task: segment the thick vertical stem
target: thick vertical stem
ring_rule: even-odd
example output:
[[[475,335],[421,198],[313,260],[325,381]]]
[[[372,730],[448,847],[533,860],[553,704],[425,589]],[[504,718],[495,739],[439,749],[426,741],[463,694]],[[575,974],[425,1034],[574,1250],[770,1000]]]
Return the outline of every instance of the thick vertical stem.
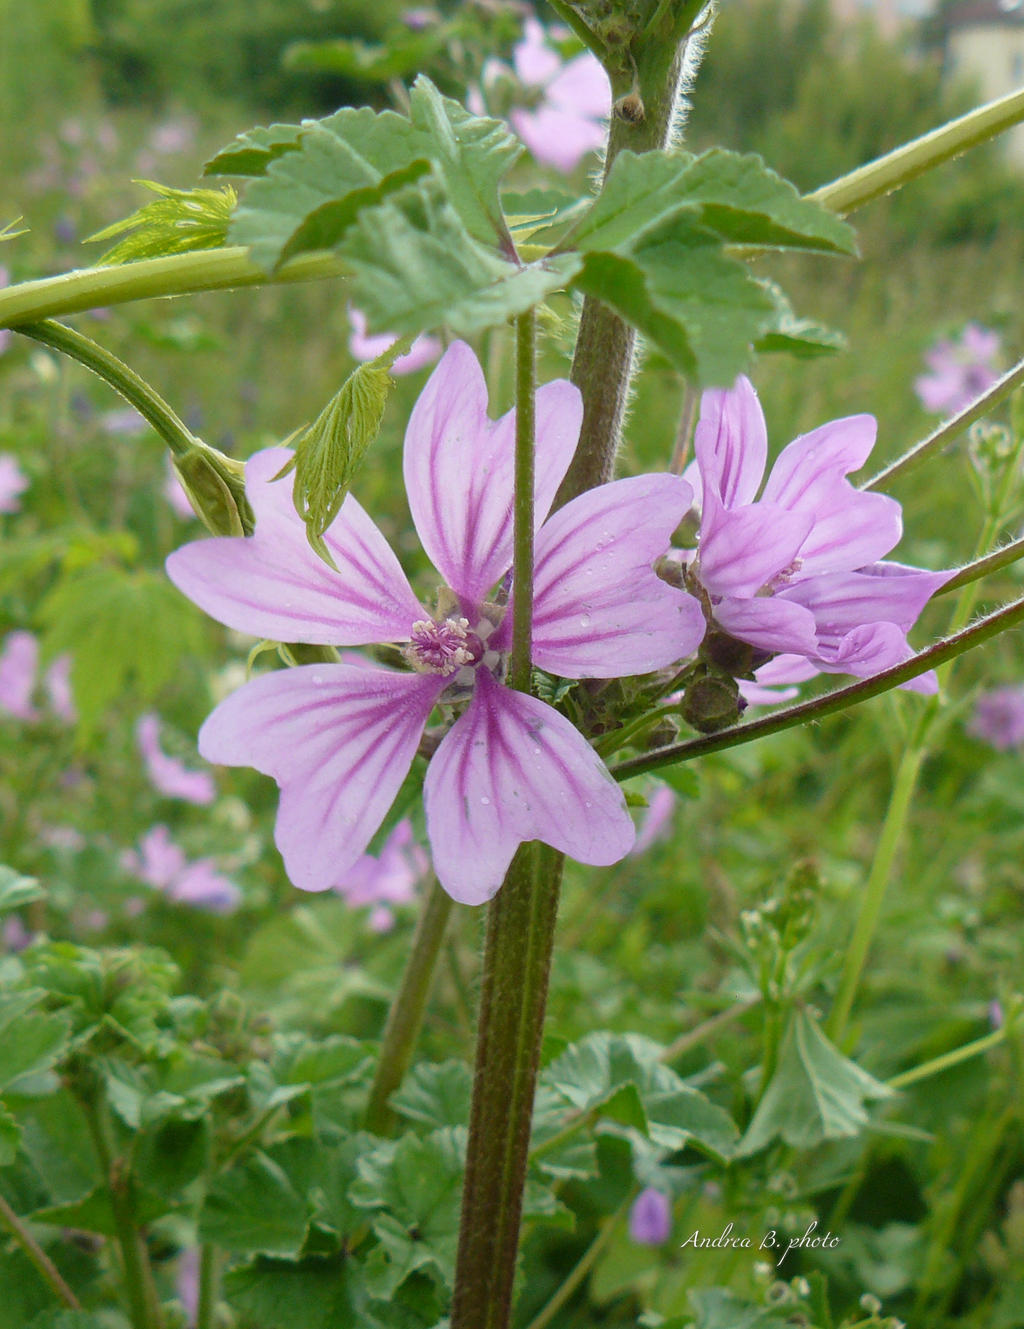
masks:
[[[556,851],[534,842],[520,847],[503,885],[488,910],[474,1087],[451,1329],[506,1329],[510,1319],[532,1114],[563,859]]]
[[[636,335],[634,329],[608,306],[588,296],[582,311],[571,374],[571,378],[583,395],[584,413],[579,445],[556,497],[556,508],[587,490],[611,480],[633,373]],[[640,70],[641,120],[633,121],[613,113],[605,165],[605,177],[619,152],[626,149],[639,153],[665,147],[670,140],[686,43],[681,44],[667,64],[659,60],[650,71]]]
[[[391,1007],[384,1033],[380,1058],[369,1098],[365,1119],[367,1129],[377,1134],[389,1134],[395,1118],[387,1102],[405,1075],[420,1031],[436,964],[451,912],[452,900],[433,878],[419,919],[399,991]]]

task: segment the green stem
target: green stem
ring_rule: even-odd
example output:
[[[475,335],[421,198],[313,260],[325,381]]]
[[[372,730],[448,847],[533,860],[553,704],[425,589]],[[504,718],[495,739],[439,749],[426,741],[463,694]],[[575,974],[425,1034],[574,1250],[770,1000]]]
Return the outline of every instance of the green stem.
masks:
[[[1024,120],[1024,90],[1018,90],[966,114],[813,192],[809,197],[844,215],[883,195],[891,192],[947,160],[994,137]]]
[[[922,651],[906,662],[866,679],[787,708],[754,722],[731,727],[718,733],[667,746],[615,764],[610,769],[614,777],[621,781],[638,775],[739,745],[840,712],[892,689],[978,646],[1000,634],[1024,623],[1024,596],[978,620],[970,626]]]
[[[602,64],[606,64],[609,57],[606,46],[595,32],[589,27],[572,6],[564,0],[548,0],[548,4],[555,12],[572,30]]]
[[[80,1100],[108,1191],[122,1264],[133,1329],[163,1329],[163,1321],[145,1241],[135,1221],[135,1180],[124,1160],[116,1155],[112,1128],[103,1088],[97,1082]]]
[[[861,901],[853,936],[847,950],[837,994],[825,1028],[833,1042],[839,1042],[842,1038],[871,943],[877,927],[893,864],[903,833],[925,752],[924,746],[916,745],[904,753],[899,762],[889,805],[867,883]]]
[[[0,1220],[9,1230],[28,1258],[61,1302],[70,1309],[81,1310],[81,1305],[75,1294],[67,1284],[50,1258],[34,1238],[32,1234],[3,1196],[0,1196]]]
[[[1011,565],[1024,557],[1024,537],[1020,537],[992,553],[971,562],[965,566],[936,592],[937,597],[984,578],[989,575]]]
[[[680,1036],[661,1053],[659,1060],[668,1064],[678,1059],[685,1053],[704,1042],[720,1029],[726,1027],[759,1005],[763,997],[759,995],[747,998],[707,1019]]]
[[[549,847],[533,842],[520,847],[500,891],[489,907],[483,964],[476,1063],[451,1329],[506,1329],[510,1319],[535,1086],[538,1069],[563,858]]]
[[[253,532],[254,518],[244,493],[244,466],[208,445],[194,435],[150,384],[115,356],[92,340],[56,321],[18,324],[16,331],[52,348],[82,364],[121,395],[146,419],[169,446],[177,472],[185,485],[196,512],[214,535],[241,535]]]
[[[531,678],[532,625],[533,603],[535,404],[536,390],[536,312],[531,308],[516,319],[516,390],[514,510],[514,558],[512,594],[513,636],[509,669],[509,686],[529,693]]]
[[[888,1080],[887,1085],[890,1089],[900,1090],[952,1068],[976,1056],[988,1051],[1004,1042],[1009,1031],[1007,1025],[980,1038],[901,1073]]]
[[[950,419],[942,424],[927,437],[912,447],[901,457],[885,467],[860,486],[864,490],[871,490],[886,484],[942,449],[957,436],[1007,398],[1024,382],[1024,360],[998,378],[996,383]]]
[[[16,327],[17,332],[54,349],[74,359],[89,369],[117,392],[146,419],[163,439],[175,456],[183,456],[199,442],[176,413],[145,380],[115,356],[82,334],[53,320],[46,320],[36,323],[22,323]]]
[[[549,1301],[528,1325],[527,1329],[547,1329],[565,1304],[584,1280],[610,1242],[618,1224],[625,1215],[639,1190],[639,1186],[634,1186],[616,1211],[604,1220],[595,1238],[571,1272]]]
[[[579,444],[555,500],[555,507],[612,478],[635,362],[635,330],[608,306],[589,295],[584,301],[570,379],[582,392],[584,412]],[[666,42],[660,32],[649,35],[641,50],[635,51],[641,114],[637,121],[613,114],[605,162],[605,180],[617,155],[625,149],[638,153],[665,148],[670,141],[686,44]],[[678,19],[688,28],[703,5],[699,0],[684,5]]]
[[[384,1032],[380,1056],[365,1115],[365,1127],[377,1135],[390,1134],[396,1117],[388,1105],[389,1097],[399,1086],[408,1068],[422,1024],[438,958],[451,912],[452,900],[434,878],[425,898],[399,990],[391,1007]]]
[[[679,714],[679,703],[675,702],[658,706],[593,742],[593,747],[604,759],[624,747],[640,734],[664,718]]]
[[[340,260],[325,254],[302,255],[290,261],[271,277],[252,262],[247,247],[235,246],[139,261],[120,266],[90,268],[24,283],[0,290],[0,328],[142,299],[271,284],[285,284],[345,275],[347,269]]]
[[[220,1269],[220,1258],[217,1250],[213,1245],[205,1244],[200,1247],[198,1295],[195,1329],[214,1329],[217,1304],[219,1299]]]

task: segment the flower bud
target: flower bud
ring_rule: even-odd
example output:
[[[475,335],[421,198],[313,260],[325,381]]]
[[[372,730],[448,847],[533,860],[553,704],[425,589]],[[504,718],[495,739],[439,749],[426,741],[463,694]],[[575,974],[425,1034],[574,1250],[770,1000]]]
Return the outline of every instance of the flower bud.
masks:
[[[738,686],[733,678],[722,675],[697,676],[687,687],[682,707],[683,719],[700,733],[714,733],[738,721],[742,707]]]
[[[213,535],[234,536],[251,534],[254,528],[254,517],[245,495],[244,478],[244,465],[195,438],[184,454],[172,457],[172,463],[193,509]]]

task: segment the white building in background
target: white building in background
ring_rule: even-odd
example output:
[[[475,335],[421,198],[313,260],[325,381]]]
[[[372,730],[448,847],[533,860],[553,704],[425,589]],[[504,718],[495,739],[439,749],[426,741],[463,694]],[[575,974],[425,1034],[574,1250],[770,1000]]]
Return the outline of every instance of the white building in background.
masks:
[[[942,16],[945,33],[946,67],[951,77],[968,79],[975,83],[983,100],[988,101],[1024,87],[1024,0],[961,0],[947,7]],[[1008,154],[1015,163],[1024,168],[1024,126],[1019,126],[1003,135]]]

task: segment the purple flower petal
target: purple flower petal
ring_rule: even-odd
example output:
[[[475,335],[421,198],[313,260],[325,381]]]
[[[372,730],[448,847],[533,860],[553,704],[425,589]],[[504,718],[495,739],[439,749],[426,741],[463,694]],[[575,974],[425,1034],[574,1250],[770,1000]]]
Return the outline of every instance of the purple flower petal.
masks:
[[[0,709],[21,720],[32,721],[38,718],[38,712],[32,704],[32,696],[35,686],[39,651],[37,638],[31,632],[20,630],[9,633],[5,639],[0,657]]]
[[[241,902],[242,895],[237,885],[218,871],[212,859],[204,858],[190,863],[170,886],[167,893],[170,899],[216,913],[224,914],[232,912]]]
[[[15,457],[4,452],[0,457],[0,513],[13,514],[20,510],[20,496],[28,486],[28,481],[21,470]]]
[[[877,426],[873,416],[861,415],[833,421],[796,439],[782,451],[766,483],[762,498],[789,510],[810,513],[814,519],[813,530],[798,552],[802,574],[836,571],[859,567],[882,557],[897,544],[902,533],[901,506],[888,496],[859,492],[844,478],[864,464],[874,445]]]
[[[348,312],[353,330],[348,342],[350,354],[356,359],[363,361],[375,359],[388,350],[397,338],[393,332],[370,336],[367,332],[367,321],[363,312],[357,308],[350,306]],[[422,335],[415,339],[408,352],[396,358],[389,369],[392,374],[400,376],[415,372],[436,360],[441,353],[442,345],[438,338]]]
[[[646,1188],[638,1195],[631,1208],[629,1219],[629,1238],[635,1243],[643,1245],[660,1245],[667,1241],[671,1234],[672,1222],[671,1200],[662,1192],[653,1188]]]
[[[814,655],[817,650],[817,638],[813,614],[801,606],[789,603],[776,596],[744,598],[723,597],[714,607],[714,616],[720,627],[732,636],[757,648],[779,653],[792,653],[800,655]]]
[[[892,622],[873,622],[856,627],[839,639],[819,639],[819,654],[815,662],[823,672],[852,674],[858,677],[867,678],[910,659],[914,654],[902,629]],[[901,688],[933,696],[939,687],[934,671],[929,671],[903,684]]]
[[[700,580],[712,596],[753,596],[794,564],[798,551],[812,530],[815,518],[808,513],[788,511],[773,504],[757,503],[731,509],[724,508],[714,493],[706,490],[699,545]]]
[[[798,684],[818,675],[820,669],[808,660],[797,654],[780,654],[763,666],[754,671],[754,682],[741,679],[738,683],[741,694],[749,705],[774,705],[793,699],[799,695],[799,688],[791,685]]]
[[[590,52],[583,52],[568,61],[547,85],[546,96],[549,103],[553,106],[572,113],[577,117],[582,116],[600,120],[609,116],[612,108],[611,88],[608,76],[598,59]],[[606,132],[603,125],[598,125],[602,136]]]
[[[139,718],[136,728],[137,743],[144,760],[148,776],[157,791],[167,797],[179,799],[199,805],[207,805],[213,802],[216,795],[216,787],[211,773],[207,771],[191,771],[178,759],[166,754],[160,746],[160,719],[155,713],[147,712]]]
[[[678,803],[678,797],[670,787],[660,783],[649,798],[647,807],[641,817],[636,839],[629,853],[630,858],[640,856],[660,840],[666,839],[671,835],[672,822]]]
[[[184,852],[171,838],[168,828],[161,823],[152,827],[140,840],[138,850],[126,852],[122,860],[125,868],[143,881],[159,890],[164,890],[186,870],[187,862]]]
[[[621,792],[592,748],[568,720],[539,700],[499,685],[484,671],[479,670],[472,704],[443,740],[428,769],[425,786],[427,823],[438,880],[455,900],[469,904],[483,904],[497,892],[519,843],[538,839],[584,863],[604,865],[620,860],[631,847],[636,835]]]
[[[514,108],[509,117],[514,129],[538,162],[548,165],[565,174],[573,171],[588,152],[599,150],[604,144],[607,134],[603,124],[586,119],[578,114],[550,105],[543,105],[533,110]]]
[[[404,473],[413,519],[425,550],[438,570],[461,599],[469,616],[512,563],[512,503],[514,456],[514,411],[492,423],[487,416],[487,391],[483,373],[470,347],[455,341],[431,375],[412,412],[405,437]],[[579,390],[563,379],[541,387],[536,396],[536,463],[535,508],[537,526],[545,519],[576,446],[583,412]]]
[[[1024,744],[1024,685],[998,688],[982,694],[977,700],[972,718],[967,726],[968,733],[991,744],[995,749],[1005,751]]]
[[[905,631],[914,624],[928,600],[953,575],[953,571],[931,572],[894,563],[880,563],[857,571],[826,574],[797,581],[779,592],[778,599],[802,605],[813,613],[819,633],[832,637],[840,636],[862,624],[879,621],[892,622]]]
[[[694,438],[695,456],[699,467],[703,490],[712,489],[725,507],[732,508],[753,503],[761,483],[767,456],[767,432],[763,413],[756,393],[748,378],[740,376],[731,389],[712,389],[704,392]]]
[[[287,450],[276,448],[257,453],[246,465],[246,490],[257,520],[254,536],[206,539],[185,546],[168,556],[167,573],[175,585],[218,621],[249,635],[283,641],[346,645],[408,640],[412,623],[424,615],[397,560],[380,531],[350,494],[324,539],[339,571],[333,571],[309,547],[303,522],[293,507],[291,478],[276,482],[272,479],[291,456]]]
[[[273,777],[282,789],[275,838],[291,881],[302,890],[328,890],[360,856],[388,810],[410,766],[427,719],[446,681],[440,677],[336,664],[301,666],[265,675],[250,682],[219,705],[200,730],[199,747],[206,760],[227,765],[249,765]]]
[[[527,18],[523,28],[524,38],[513,48],[513,62],[517,78],[528,86],[542,87],[557,76],[562,67],[562,62],[557,52],[546,44],[544,28],[536,18]]]
[[[651,672],[695,651],[707,626],[698,601],[663,582],[651,568],[690,507],[691,491],[685,481],[671,475],[650,475],[621,480],[592,489],[556,512],[537,533],[534,581],[533,660],[539,667],[565,677],[611,678]]]

